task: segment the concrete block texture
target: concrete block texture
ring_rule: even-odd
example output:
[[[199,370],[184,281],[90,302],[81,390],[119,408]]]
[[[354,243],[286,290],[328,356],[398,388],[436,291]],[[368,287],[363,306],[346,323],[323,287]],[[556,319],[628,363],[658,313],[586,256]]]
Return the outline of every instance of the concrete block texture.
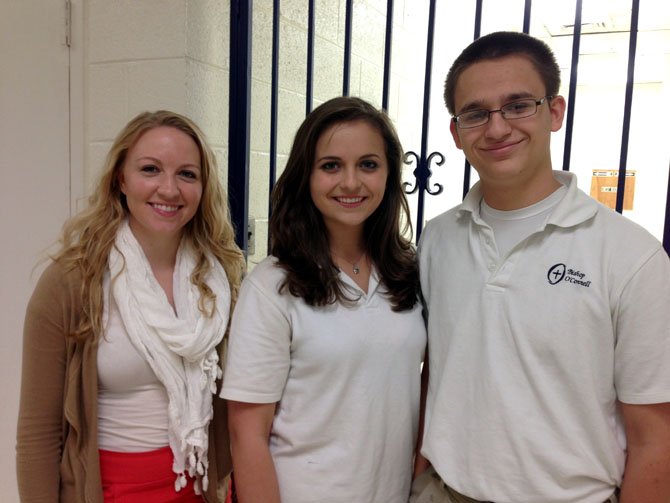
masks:
[[[365,1],[355,2],[352,23],[352,52],[359,57],[370,61],[378,65],[383,66],[384,54],[386,21],[385,7],[381,11],[375,8]]]
[[[317,0],[315,3],[315,29],[317,34],[322,38],[336,43],[342,36],[344,32],[345,22],[345,13],[346,5],[345,0]]]
[[[113,139],[126,122],[138,113],[147,110],[168,109],[181,113],[189,114],[186,105],[186,63],[183,58],[118,63],[110,63],[90,65],[88,70],[89,84],[87,115],[89,142]]]
[[[227,182],[228,172],[228,150],[227,148],[212,146],[213,151],[216,159],[219,177],[225,188],[228,184]]]
[[[249,212],[250,217],[267,219],[268,215],[269,185],[269,155],[266,153],[252,152],[250,158],[249,195]],[[261,248],[265,248],[264,243],[261,243]]]
[[[306,89],[305,80],[307,68],[307,34],[304,29],[292,24],[284,23],[280,25],[280,33],[279,74],[279,87],[291,91],[304,94]]]
[[[261,2],[255,5],[252,14],[253,18],[252,22],[253,26],[252,33],[252,78],[256,80],[264,82],[270,85],[272,77],[272,56],[273,42],[272,38],[273,30],[273,11],[271,2]]]
[[[342,36],[345,20],[345,10],[346,0],[316,0],[314,13],[315,17],[315,29],[319,36],[327,39],[333,42],[338,42]],[[295,25],[306,31],[308,24],[308,14],[307,3],[303,0],[287,0],[281,4],[281,11],[283,22],[287,22]],[[270,5],[270,1],[266,4]]]
[[[191,59],[217,67],[229,70],[230,34],[230,2],[217,0],[188,0],[186,4],[186,55]]]
[[[213,145],[221,147],[227,145],[229,37],[229,3],[212,0],[144,0],[140,1],[112,0],[105,1],[91,0],[86,7],[88,48],[86,65],[87,81],[86,109],[87,133],[86,144],[112,140],[127,121],[142,110],[169,109],[189,116],[201,126]]]
[[[88,62],[100,62],[167,58],[184,55],[186,40],[186,10],[187,2],[182,0],[89,0],[86,7],[87,15]]]
[[[357,67],[360,71],[356,74],[351,72],[359,78],[358,96],[370,102],[378,108],[381,108],[383,95],[383,76],[384,74],[383,61],[380,65],[374,64],[367,60],[358,60],[358,58],[354,58],[354,62],[358,64]]]
[[[279,93],[277,135],[277,153],[288,155],[290,151],[296,131],[304,119],[305,115],[305,99],[304,95],[295,93],[288,91],[280,90]]]
[[[143,111],[150,110],[166,109],[188,115],[186,98],[187,76],[186,70],[188,62],[181,58],[152,60],[127,63],[128,81],[128,115],[131,117]]]
[[[342,94],[343,88],[343,67],[344,57],[343,48],[329,40],[319,37],[315,41],[314,74],[314,94],[317,99],[324,101],[328,99]]]
[[[211,145],[220,147],[228,144],[229,76],[229,71],[193,60],[188,60],[186,66],[186,112],[201,128],[206,134]]]
[[[271,109],[271,89],[270,84],[254,79],[252,81],[251,118],[250,145],[251,151],[257,151],[269,153],[270,147]]]

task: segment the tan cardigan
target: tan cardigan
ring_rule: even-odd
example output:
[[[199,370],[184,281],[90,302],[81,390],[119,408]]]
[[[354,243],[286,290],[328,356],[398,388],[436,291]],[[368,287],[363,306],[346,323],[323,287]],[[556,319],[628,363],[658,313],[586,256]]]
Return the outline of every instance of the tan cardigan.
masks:
[[[34,291],[27,308],[24,330],[22,380],[17,435],[17,477],[21,502],[103,503],[99,466],[97,438],[97,342],[91,338],[77,342],[70,335],[78,325],[82,309],[80,295],[81,277],[79,271],[67,271],[58,263],[51,263],[43,273]],[[214,397],[214,419],[210,425],[209,470],[209,486],[205,501],[216,502],[216,481],[221,480],[231,472],[231,462],[224,400]]]

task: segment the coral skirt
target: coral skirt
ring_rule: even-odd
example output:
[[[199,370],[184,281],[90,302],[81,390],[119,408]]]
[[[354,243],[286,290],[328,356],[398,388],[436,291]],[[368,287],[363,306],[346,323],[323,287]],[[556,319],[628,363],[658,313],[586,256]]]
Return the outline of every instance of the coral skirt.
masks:
[[[173,456],[170,447],[165,447],[160,449],[151,451],[134,453],[118,452],[99,450],[101,478],[105,503],[201,503],[205,500],[194,492],[194,480],[189,478],[186,487],[177,492],[174,487],[177,476],[172,470]]]

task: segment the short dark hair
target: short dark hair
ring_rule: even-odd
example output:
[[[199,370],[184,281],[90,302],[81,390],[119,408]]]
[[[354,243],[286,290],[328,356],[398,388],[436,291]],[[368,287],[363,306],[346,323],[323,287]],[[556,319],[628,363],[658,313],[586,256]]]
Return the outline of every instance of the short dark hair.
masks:
[[[519,55],[527,58],[539,74],[545,86],[545,94],[551,96],[557,95],[560,87],[560,70],[554,54],[549,46],[542,41],[524,33],[500,31],[489,34],[477,39],[464,49],[451,66],[445,81],[444,98],[448,110],[453,116],[456,112],[455,107],[455,89],[462,72],[472,65],[481,61],[498,59],[514,55]]]
[[[314,164],[317,142],[325,131],[336,124],[364,121],[380,133],[384,143],[388,167],[388,173],[384,195],[378,208],[364,222],[365,251],[376,267],[388,291],[395,310],[411,309],[417,301],[419,284],[414,250],[408,237],[411,230],[408,204],[402,186],[402,174],[403,150],[395,129],[388,115],[362,99],[354,97],[338,97],[327,101],[316,108],[308,115],[297,131],[287,163],[273,190],[271,198],[272,212],[270,220],[271,252],[288,274],[281,290],[287,288],[292,295],[303,298],[308,305],[320,306],[348,299],[338,278],[338,271],[331,257],[327,231],[321,214],[312,201],[310,189],[310,179]]]

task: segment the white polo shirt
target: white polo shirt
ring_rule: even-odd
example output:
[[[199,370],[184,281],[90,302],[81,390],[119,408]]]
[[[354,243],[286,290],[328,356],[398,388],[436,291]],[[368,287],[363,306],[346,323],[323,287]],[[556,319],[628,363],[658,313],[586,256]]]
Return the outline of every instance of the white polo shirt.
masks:
[[[502,257],[497,255],[493,231],[479,216],[480,190],[476,184],[461,205],[430,221],[423,234],[420,249],[421,283],[428,311],[430,378],[422,453],[429,459],[446,483],[469,497],[501,503],[603,502],[621,482],[625,459],[625,438],[621,419],[616,411],[616,400],[636,404],[669,402],[670,390],[670,260],[659,242],[641,227],[596,202],[577,188],[576,178],[571,173],[555,172],[555,177],[569,188],[545,224]]]
[[[425,348],[426,336],[420,303],[411,311],[393,312],[375,272],[371,277],[367,296],[342,272],[339,278],[361,298],[350,306],[338,304],[314,308],[286,292],[280,295],[277,289],[286,275],[273,258],[267,258],[253,269],[243,283],[233,317],[221,397],[237,401],[255,403],[278,403],[270,437],[270,448],[277,474],[282,501],[293,503],[340,503],[363,502],[406,503],[409,495],[414,448],[417,434],[420,387],[420,366]]]

